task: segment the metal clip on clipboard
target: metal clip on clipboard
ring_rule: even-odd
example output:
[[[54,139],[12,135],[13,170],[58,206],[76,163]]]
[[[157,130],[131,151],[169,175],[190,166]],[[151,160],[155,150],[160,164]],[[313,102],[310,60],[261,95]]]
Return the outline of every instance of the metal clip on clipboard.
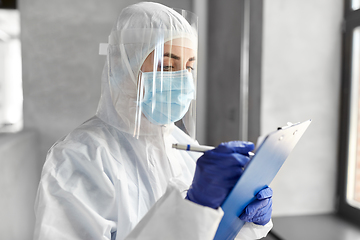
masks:
[[[302,123],[290,124],[284,127],[278,128],[278,130],[268,134],[257,148],[255,155],[245,169],[239,180],[227,198],[221,206],[224,212],[224,215],[217,230],[214,240],[233,240],[245,223],[238,218],[248,204],[255,200],[255,195],[262,189],[270,184],[293,149],[308,127],[312,120],[308,120]]]

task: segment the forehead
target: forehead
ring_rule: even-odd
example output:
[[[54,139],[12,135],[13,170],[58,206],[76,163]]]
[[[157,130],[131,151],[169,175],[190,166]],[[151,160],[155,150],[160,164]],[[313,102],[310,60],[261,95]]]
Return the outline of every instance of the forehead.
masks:
[[[174,54],[179,57],[182,58],[186,59],[190,58],[195,57],[196,53],[193,49],[188,48],[175,45],[164,44],[164,50],[163,48],[164,54],[166,53],[170,53]]]
[[[173,39],[164,43],[164,50],[163,48],[164,53],[166,53],[170,52],[186,59],[194,57],[197,53],[195,44],[190,39],[186,38],[175,38],[177,39]]]
[[[188,38],[177,38],[170,40],[164,43],[164,46],[170,45],[171,46],[176,46],[185,48],[190,49],[191,49],[196,52],[197,50],[197,46],[196,42],[193,41]]]

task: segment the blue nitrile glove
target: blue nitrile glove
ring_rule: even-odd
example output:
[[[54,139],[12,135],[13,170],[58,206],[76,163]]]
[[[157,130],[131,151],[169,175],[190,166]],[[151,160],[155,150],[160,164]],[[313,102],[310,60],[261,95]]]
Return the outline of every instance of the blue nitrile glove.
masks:
[[[271,218],[272,208],[272,196],[273,192],[271,188],[267,187],[258,192],[257,196],[256,194],[256,199],[245,208],[244,212],[240,215],[240,220],[248,222],[252,222],[258,225],[265,225],[269,222]]]
[[[233,141],[232,142],[222,143],[214,149],[206,152],[198,159],[194,177],[192,184],[187,193],[186,199],[201,205],[210,207],[216,209],[221,205],[236,183],[243,172],[243,168],[249,161],[248,153],[254,149],[254,144],[249,142]]]

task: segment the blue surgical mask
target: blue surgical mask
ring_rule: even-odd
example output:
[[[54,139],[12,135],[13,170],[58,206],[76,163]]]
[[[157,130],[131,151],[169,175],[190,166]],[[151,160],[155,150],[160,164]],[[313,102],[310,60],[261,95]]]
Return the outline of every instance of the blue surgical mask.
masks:
[[[191,73],[186,70],[181,71],[157,72],[142,72],[141,80],[145,91],[143,100],[141,106],[142,111],[149,121],[155,124],[160,125],[172,123],[177,121],[184,117],[189,108],[191,102],[195,96],[195,90],[194,81]]]

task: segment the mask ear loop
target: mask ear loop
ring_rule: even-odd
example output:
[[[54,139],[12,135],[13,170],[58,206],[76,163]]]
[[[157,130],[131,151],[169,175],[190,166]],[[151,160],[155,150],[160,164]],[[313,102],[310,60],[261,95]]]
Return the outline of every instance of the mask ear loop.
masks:
[[[144,96],[143,92],[144,85],[141,72],[140,71],[139,81],[138,86],[139,84],[137,95],[137,102],[135,120],[135,124],[133,136],[134,137],[138,139],[139,137],[140,132],[140,128],[142,109],[142,104]]]

